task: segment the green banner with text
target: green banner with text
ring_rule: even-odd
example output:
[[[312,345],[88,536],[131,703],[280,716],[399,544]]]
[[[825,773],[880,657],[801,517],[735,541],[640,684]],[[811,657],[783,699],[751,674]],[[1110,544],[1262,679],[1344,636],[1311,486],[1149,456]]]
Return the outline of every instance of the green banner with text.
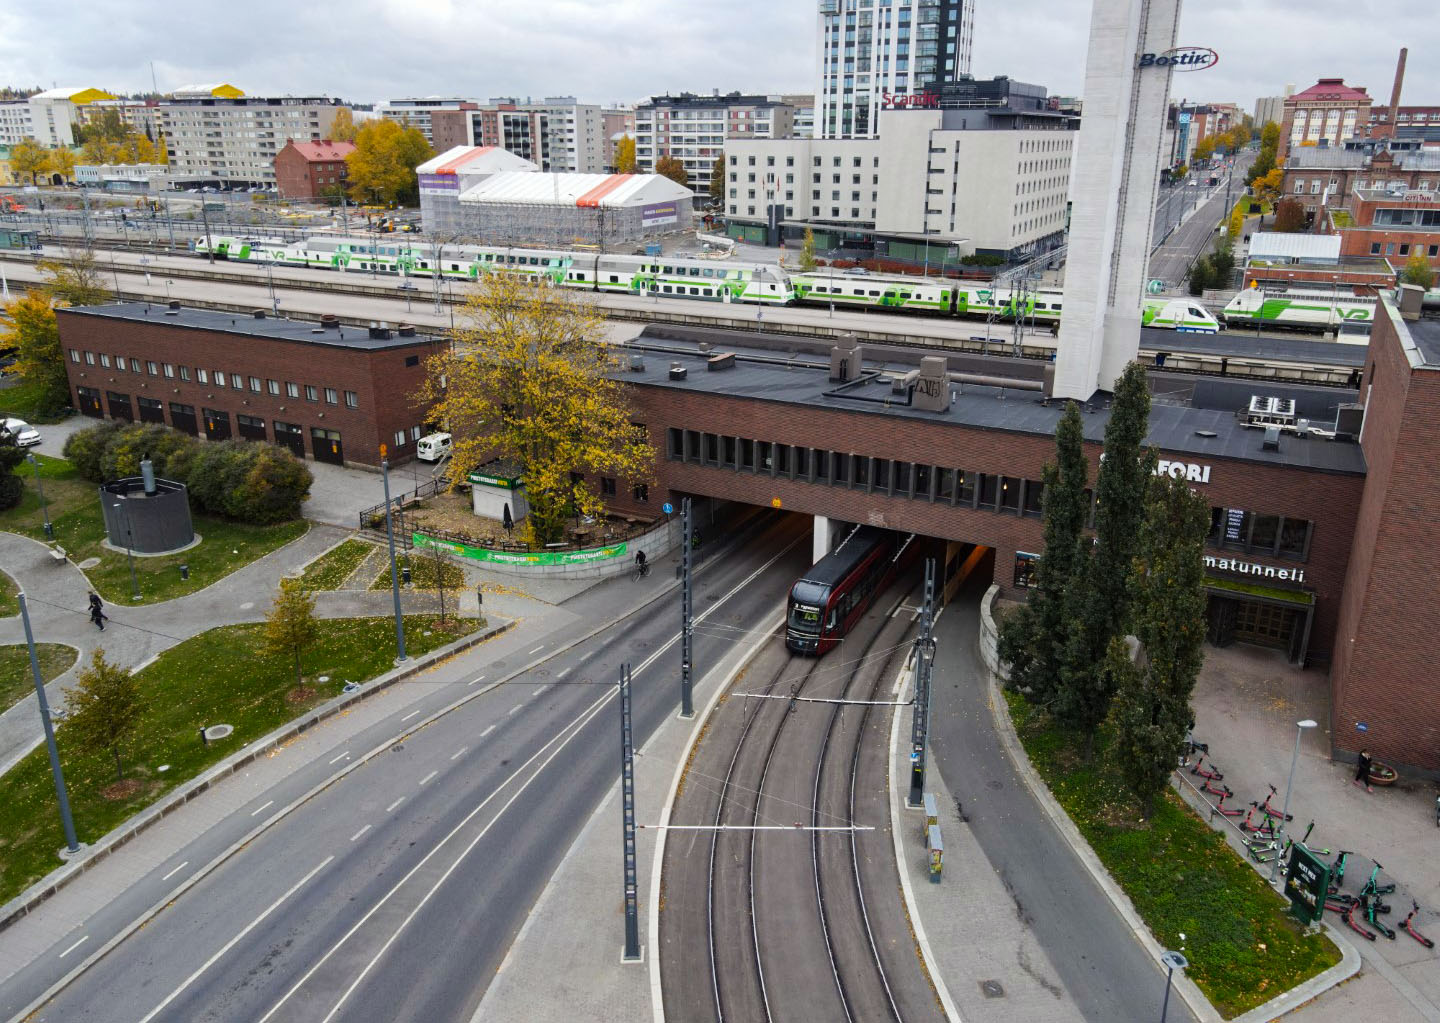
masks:
[[[416,531],[412,536],[415,547],[424,549],[435,548],[460,557],[481,561],[513,565],[527,565],[544,566],[593,563],[623,556],[627,551],[627,544],[623,542],[608,546],[583,550],[530,552],[518,551],[503,551],[435,539]]]

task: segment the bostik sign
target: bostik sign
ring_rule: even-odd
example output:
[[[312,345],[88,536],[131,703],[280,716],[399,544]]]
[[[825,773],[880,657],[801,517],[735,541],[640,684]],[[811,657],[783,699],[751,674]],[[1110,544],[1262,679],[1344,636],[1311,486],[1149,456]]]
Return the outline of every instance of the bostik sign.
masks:
[[[1162,67],[1181,72],[1190,72],[1212,68],[1218,63],[1218,53],[1213,49],[1205,47],[1187,47],[1175,47],[1160,54],[1150,53],[1142,54],[1137,65],[1139,68]]]

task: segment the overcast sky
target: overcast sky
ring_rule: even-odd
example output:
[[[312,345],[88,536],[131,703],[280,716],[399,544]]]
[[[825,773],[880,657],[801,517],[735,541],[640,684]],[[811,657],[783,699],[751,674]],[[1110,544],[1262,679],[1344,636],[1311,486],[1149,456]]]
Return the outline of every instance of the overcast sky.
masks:
[[[362,103],[414,95],[460,95],[466,97],[572,95],[591,102],[633,101],[668,91],[813,92],[816,0],[733,0],[722,6],[687,0],[535,0],[508,5],[491,0],[358,0],[345,4],[255,0],[205,18],[153,0],[99,0],[64,18],[44,3],[10,4],[0,38],[0,73],[11,86],[94,86],[125,91],[150,90],[150,64],[162,92],[190,83],[228,81],[252,95],[327,94]],[[1217,68],[1175,76],[1176,99],[1238,102],[1250,110],[1257,96],[1279,94],[1288,82],[1303,90],[1323,74],[1365,87],[1378,102],[1388,102],[1398,47],[1412,46],[1404,102],[1440,105],[1440,64],[1427,59],[1417,18],[1385,18],[1361,0],[1189,0],[1182,15],[1181,44],[1214,46],[1221,54]],[[1089,4],[1086,0],[978,0],[973,69],[978,76],[1001,74],[1045,85],[1054,94],[1082,93]]]

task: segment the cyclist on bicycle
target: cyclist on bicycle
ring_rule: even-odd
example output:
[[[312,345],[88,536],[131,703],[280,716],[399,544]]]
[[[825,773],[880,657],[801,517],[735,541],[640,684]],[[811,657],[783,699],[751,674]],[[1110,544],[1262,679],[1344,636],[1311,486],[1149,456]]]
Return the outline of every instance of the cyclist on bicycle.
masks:
[[[635,562],[637,570],[643,573],[647,565],[647,558],[644,550],[637,550],[635,558]]]

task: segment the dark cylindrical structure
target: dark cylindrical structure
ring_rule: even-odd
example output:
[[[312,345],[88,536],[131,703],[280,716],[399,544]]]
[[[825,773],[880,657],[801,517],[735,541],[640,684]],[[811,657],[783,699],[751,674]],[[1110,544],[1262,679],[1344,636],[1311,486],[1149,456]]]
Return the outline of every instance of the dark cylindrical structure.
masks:
[[[181,549],[194,542],[194,534],[186,487],[178,482],[154,478],[130,477],[102,485],[99,490],[108,539],[113,548],[132,551],[137,554],[160,554]],[[147,493],[147,484],[154,487],[153,493]]]

